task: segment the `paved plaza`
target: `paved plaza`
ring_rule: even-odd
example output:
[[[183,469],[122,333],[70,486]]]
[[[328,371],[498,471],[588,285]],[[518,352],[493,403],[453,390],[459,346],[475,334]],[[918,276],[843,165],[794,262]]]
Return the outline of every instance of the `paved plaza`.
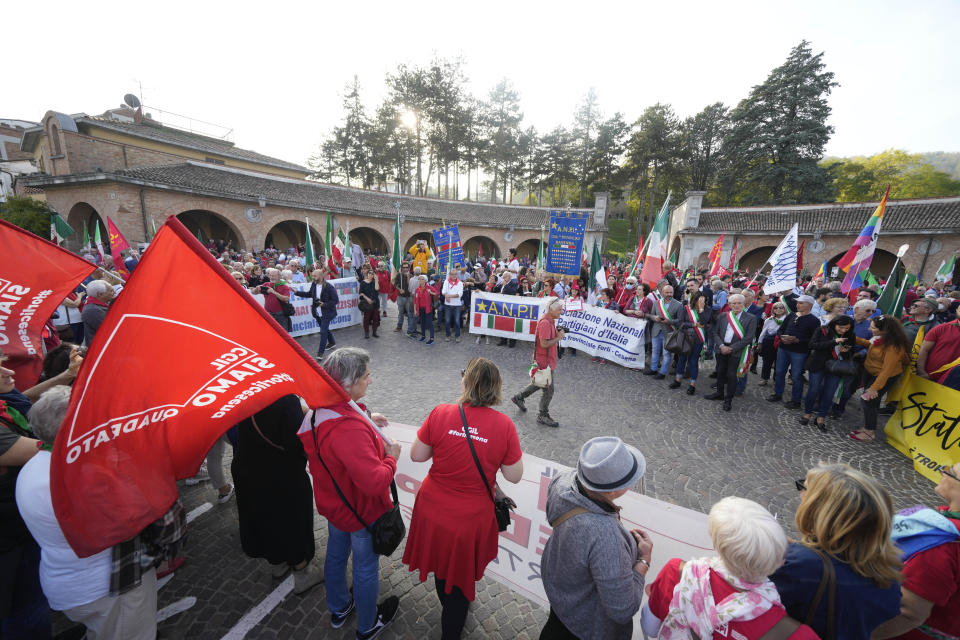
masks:
[[[819,461],[846,462],[879,478],[891,493],[897,508],[919,503],[937,504],[932,484],[913,471],[910,461],[884,443],[856,443],[845,436],[861,419],[857,400],[853,400],[843,421],[828,421],[829,434],[797,424],[798,412],[765,401],[771,388],[758,386],[759,377],[751,375],[745,397],[735,399],[732,413],[722,412],[720,403],[701,398],[709,390],[712,362],[702,371],[697,397],[667,388],[667,383],[612,364],[597,364],[583,354],[562,357],[556,375],[556,393],[550,412],[562,425],[556,430],[536,424],[535,396],[527,403],[531,410],[521,415],[508,398],[525,385],[532,344],[520,342],[516,348],[475,343],[475,336],[465,335],[461,344],[439,340],[432,348],[394,332],[395,308],[392,304],[377,339],[364,340],[359,325],[335,332],[338,346],[357,345],[371,350],[373,380],[365,404],[396,422],[418,426],[435,404],[453,402],[458,398],[460,371],[472,356],[486,356],[498,364],[504,379],[502,410],[516,421],[523,451],[573,467],[581,444],[592,436],[613,434],[638,447],[648,459],[644,486],[649,496],[703,512],[723,496],[735,495],[754,499],[776,513],[789,533],[795,533],[792,517],[800,499],[793,482]],[[196,598],[194,606],[159,623],[160,638],[216,639],[225,637],[266,639],[353,638],[355,616],[340,630],[330,629],[322,585],[298,597],[270,578],[261,560],[248,559],[240,549],[235,500],[218,506],[210,483],[189,487],[181,483],[181,494],[188,513],[193,511],[185,564],[159,592],[158,608],[177,606],[186,598]],[[487,577],[481,582],[465,628],[465,638],[537,638],[548,612]],[[439,637],[440,609],[431,579],[424,584],[400,562],[402,550],[381,562],[381,598],[393,593],[401,598],[396,622],[380,637],[414,639]],[[326,541],[326,521],[316,517],[317,558],[323,559]],[[298,339],[308,352],[316,353],[317,336]],[[58,617],[58,631],[70,625]]]

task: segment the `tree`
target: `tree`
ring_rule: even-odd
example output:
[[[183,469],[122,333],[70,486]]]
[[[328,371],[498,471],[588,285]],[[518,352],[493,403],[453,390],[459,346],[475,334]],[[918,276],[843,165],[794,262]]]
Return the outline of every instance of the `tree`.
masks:
[[[685,163],[689,175],[690,189],[706,191],[712,184],[722,165],[723,157],[721,151],[723,141],[728,132],[729,126],[728,110],[722,103],[718,102],[706,107],[695,116],[687,118],[680,127],[680,133],[684,149]]]
[[[879,199],[889,185],[892,197],[898,199],[909,198],[950,196],[960,194],[960,181],[952,179],[950,175],[924,162],[922,154],[910,154],[902,150],[890,149],[868,157],[861,156],[845,159],[827,159],[820,164],[833,176],[837,200],[845,202],[863,201]]]
[[[50,217],[53,212],[46,202],[29,197],[12,196],[5,201],[0,202],[0,218],[37,235],[42,238],[50,238]]]
[[[818,165],[833,128],[825,123],[831,112],[827,97],[836,85],[833,72],[824,71],[823,52],[814,56],[808,42],[803,41],[793,49],[784,64],[774,69],[763,83],[754,87],[747,98],[740,102],[731,114],[732,128],[724,151],[741,164],[732,169],[741,172],[745,178],[743,201],[761,203],[822,202],[830,197],[830,179],[825,169]]]
[[[573,133],[576,139],[576,162],[580,187],[579,206],[584,208],[586,201],[586,193],[591,157],[593,153],[594,140],[601,117],[596,91],[591,86],[575,113]]]
[[[609,191],[614,199],[621,199],[623,189],[623,172],[619,169],[625,149],[625,143],[631,127],[624,120],[622,114],[618,112],[608,119],[600,123],[598,127],[592,151],[588,160],[586,179],[588,190],[592,193],[599,191]],[[583,184],[580,193],[584,193]]]
[[[497,202],[497,188],[502,185],[503,191],[503,201],[506,202],[506,192],[511,164],[515,156],[520,123],[523,117],[519,105],[519,95],[508,79],[504,78],[490,91],[484,107],[485,136],[490,143],[483,162],[488,171],[492,173],[490,202]]]
[[[665,199],[666,193],[663,177],[674,177],[682,156],[679,122],[671,106],[658,103],[647,108],[635,124],[635,130],[628,143],[624,171],[632,186],[631,208],[635,207],[637,214],[637,232],[647,228],[647,220],[655,215],[655,202]]]

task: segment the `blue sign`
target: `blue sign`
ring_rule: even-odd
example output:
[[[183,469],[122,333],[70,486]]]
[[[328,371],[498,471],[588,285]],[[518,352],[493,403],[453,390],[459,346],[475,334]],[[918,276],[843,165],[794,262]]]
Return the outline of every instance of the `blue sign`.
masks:
[[[454,269],[462,269],[466,268],[466,261],[464,257],[460,240],[458,225],[455,224],[450,226],[432,230],[435,245],[437,248],[437,263],[436,268],[439,273],[445,273],[447,268],[447,261],[450,260]]]
[[[578,276],[581,270],[581,259],[586,225],[589,218],[589,212],[567,211],[550,211],[550,223],[545,270],[550,273]]]

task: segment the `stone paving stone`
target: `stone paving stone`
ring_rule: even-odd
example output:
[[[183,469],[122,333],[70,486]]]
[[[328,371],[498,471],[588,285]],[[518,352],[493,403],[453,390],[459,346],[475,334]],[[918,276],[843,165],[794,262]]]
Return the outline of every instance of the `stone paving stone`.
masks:
[[[846,462],[878,478],[891,493],[896,507],[938,503],[932,484],[914,472],[909,460],[883,443],[857,443],[845,437],[861,417],[857,400],[850,401],[845,419],[828,421],[829,434],[797,424],[798,412],[764,401],[771,388],[757,386],[758,376],[751,376],[745,397],[734,399],[733,412],[723,413],[719,403],[700,398],[710,391],[712,362],[703,363],[696,397],[666,387],[671,377],[661,382],[615,365],[592,363],[589,357],[565,355],[559,363],[551,415],[562,424],[557,430],[535,424],[537,395],[528,400],[529,411],[523,415],[508,400],[526,385],[532,345],[520,342],[515,349],[478,343],[468,333],[460,344],[440,341],[431,348],[393,332],[396,308],[391,304],[379,339],[363,339],[360,326],[336,331],[339,346],[361,346],[371,351],[373,379],[365,403],[396,422],[419,426],[435,404],[457,401],[459,372],[473,356],[488,357],[498,364],[503,378],[503,411],[516,422],[523,451],[573,467],[583,442],[596,435],[616,435],[641,449],[647,460],[644,492],[658,499],[706,513],[720,497],[737,495],[756,500],[777,514],[789,534],[796,534],[792,518],[800,499],[793,482],[819,461]],[[240,549],[235,501],[219,506],[209,482],[180,489],[186,511],[208,501],[215,507],[191,523],[185,565],[159,593],[158,608],[189,596],[197,597],[196,606],[159,624],[160,639],[220,639],[239,619],[277,587],[261,561],[247,558]],[[488,577],[477,584],[477,598],[468,617],[464,637],[492,639],[537,638],[548,613]],[[393,593],[401,598],[397,621],[380,637],[414,639],[440,637],[440,609],[431,578],[423,583],[401,563],[402,549],[381,562],[380,598]],[[300,596],[290,594],[248,634],[248,639],[329,638],[334,640],[354,638],[355,616],[340,630],[331,629],[322,585]],[[327,532],[325,519],[315,517],[318,562],[324,557]],[[316,353],[317,336],[297,339],[309,353]],[[72,626],[60,613],[55,617],[57,632]],[[230,456],[229,448],[223,459],[228,476]]]

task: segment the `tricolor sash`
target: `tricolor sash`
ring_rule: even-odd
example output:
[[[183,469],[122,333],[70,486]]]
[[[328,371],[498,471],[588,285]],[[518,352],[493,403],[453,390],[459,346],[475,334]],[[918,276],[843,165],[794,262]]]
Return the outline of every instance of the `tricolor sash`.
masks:
[[[668,321],[673,321],[667,310],[667,306],[661,294],[658,292],[655,297],[661,316]]]
[[[726,314],[728,318],[728,322],[735,334],[738,339],[742,339],[745,333],[744,329],[738,318],[729,310]]]
[[[694,328],[700,341],[704,344],[706,340],[704,330],[700,326],[699,316],[696,310],[692,306],[688,305],[686,307],[688,317],[693,324],[694,322]]]
[[[748,347],[742,350],[738,365],[737,373],[737,377],[741,378],[745,377],[750,367],[751,361],[751,349]],[[726,312],[728,322],[737,338],[742,339],[745,334],[745,330],[737,317],[730,311]]]

